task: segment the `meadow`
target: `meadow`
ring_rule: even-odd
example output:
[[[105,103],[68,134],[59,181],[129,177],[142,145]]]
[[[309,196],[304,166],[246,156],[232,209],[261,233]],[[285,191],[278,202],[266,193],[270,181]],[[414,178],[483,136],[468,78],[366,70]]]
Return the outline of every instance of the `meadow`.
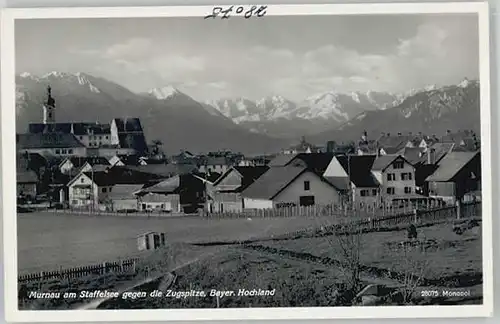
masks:
[[[17,214],[17,231],[18,273],[23,274],[44,271],[57,270],[61,267],[67,268],[133,257],[141,255],[137,248],[136,236],[149,231],[166,232],[168,242],[175,243],[187,243],[240,240],[264,238],[313,227],[335,223],[336,220],[330,217],[309,217],[234,219],[206,219],[195,216],[155,218],[137,217],[124,217],[88,215],[70,215],[59,213],[41,212]]]

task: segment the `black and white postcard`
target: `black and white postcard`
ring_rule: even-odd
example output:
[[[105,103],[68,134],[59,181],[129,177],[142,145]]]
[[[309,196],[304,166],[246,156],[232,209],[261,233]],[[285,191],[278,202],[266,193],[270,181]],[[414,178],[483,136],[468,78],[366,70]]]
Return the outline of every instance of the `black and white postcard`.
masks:
[[[2,171],[6,306],[7,320],[23,322],[266,319],[465,317],[489,316],[492,311],[492,206],[489,35],[488,3],[441,3],[320,5],[253,5],[169,7],[7,9],[2,11],[1,89],[2,93]]]

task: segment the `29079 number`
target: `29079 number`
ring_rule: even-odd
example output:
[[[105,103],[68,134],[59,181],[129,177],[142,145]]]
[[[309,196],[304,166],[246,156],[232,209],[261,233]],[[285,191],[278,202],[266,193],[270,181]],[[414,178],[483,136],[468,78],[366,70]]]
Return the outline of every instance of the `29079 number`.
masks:
[[[421,293],[421,297],[437,297],[439,296],[439,292],[436,290],[422,290]]]

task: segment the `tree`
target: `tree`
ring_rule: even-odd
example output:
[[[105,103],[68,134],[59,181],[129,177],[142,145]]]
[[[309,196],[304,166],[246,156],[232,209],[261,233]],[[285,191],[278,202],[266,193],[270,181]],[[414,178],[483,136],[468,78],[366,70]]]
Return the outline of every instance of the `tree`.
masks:
[[[151,155],[153,156],[157,156],[161,154],[162,154],[161,146],[163,145],[162,141],[157,139],[155,140],[153,140],[151,146]]]

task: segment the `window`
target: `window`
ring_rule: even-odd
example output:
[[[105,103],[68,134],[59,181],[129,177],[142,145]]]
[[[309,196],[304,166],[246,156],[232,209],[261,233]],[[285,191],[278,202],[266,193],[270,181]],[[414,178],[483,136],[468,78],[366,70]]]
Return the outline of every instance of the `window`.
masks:
[[[110,187],[108,191],[109,192],[113,191],[112,190],[112,187]]]
[[[105,136],[106,141],[108,139],[110,138],[107,136]]]
[[[56,154],[60,154],[60,150],[58,149],[56,149],[55,152]]]
[[[83,140],[83,136],[79,136],[79,139],[82,140]]]
[[[73,149],[68,149],[68,154],[73,154]]]
[[[99,136],[99,140],[102,140],[102,136]]]
[[[102,192],[105,193],[107,192],[107,188],[102,188]]]
[[[305,191],[309,191],[310,189],[310,181],[304,181],[304,189]]]
[[[405,181],[408,180],[412,180],[412,173],[401,173],[401,180]]]
[[[53,118],[52,117],[52,112],[49,111],[48,116],[49,119]]]
[[[300,196],[299,199],[300,206],[310,206],[315,204],[315,197],[313,196]]]
[[[392,195],[396,194],[395,193],[395,188],[393,187],[388,187],[387,190],[387,194]]]
[[[387,176],[387,181],[395,181],[396,179],[396,175],[393,173],[388,173]]]
[[[396,169],[403,169],[404,167],[404,162],[402,161],[395,161],[393,164],[393,168]]]
[[[410,187],[405,187],[404,190],[405,194],[409,194],[412,193],[412,188]]]
[[[83,176],[80,180],[81,183],[84,183],[84,179]]]
[[[367,190],[361,190],[360,192],[360,196],[364,197],[369,196],[369,191]]]
[[[377,195],[377,189],[372,189],[372,195],[375,196]]]
[[[72,205],[78,205],[78,200],[72,200]]]

